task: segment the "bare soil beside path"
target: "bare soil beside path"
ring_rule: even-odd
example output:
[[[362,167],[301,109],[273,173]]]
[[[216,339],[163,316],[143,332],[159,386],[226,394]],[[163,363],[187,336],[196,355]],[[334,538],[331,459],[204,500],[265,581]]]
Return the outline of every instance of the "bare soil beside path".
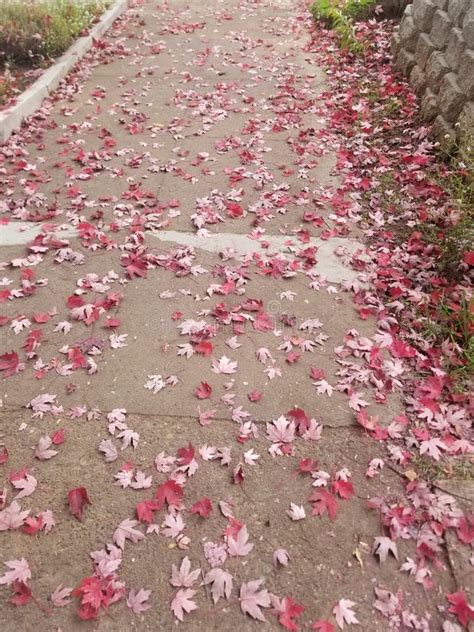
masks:
[[[338,155],[329,131],[325,73],[312,59],[307,12],[287,1],[190,3],[174,0],[168,3],[146,2],[130,10],[83,61],[69,81],[2,151],[3,280],[0,288],[3,374],[0,437],[0,473],[5,485],[0,500],[0,563],[0,589],[2,630],[172,630],[177,624],[185,630],[336,629],[460,630],[445,598],[459,589],[442,536],[445,529],[464,535],[463,510],[455,498],[425,485],[399,458],[405,448],[396,444],[406,425],[402,403],[402,360],[391,334],[358,310],[350,291],[369,282],[359,202],[339,196]],[[89,504],[83,500],[68,502],[69,492],[85,487]],[[387,458],[386,437],[393,439],[392,459]]]

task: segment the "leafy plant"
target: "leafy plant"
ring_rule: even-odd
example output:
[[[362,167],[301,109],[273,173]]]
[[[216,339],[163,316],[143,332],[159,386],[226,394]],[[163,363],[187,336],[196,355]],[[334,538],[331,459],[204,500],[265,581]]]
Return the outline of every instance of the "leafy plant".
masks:
[[[74,2],[70,0],[44,0],[33,3],[27,3],[16,0],[7,0],[2,2],[0,14],[0,62],[7,62],[36,67],[42,65],[47,59],[57,56],[66,50],[79,35],[92,24],[106,6],[104,2]]]
[[[321,21],[328,25],[337,35],[342,49],[357,54],[361,53],[364,49],[364,44],[357,36],[354,21],[367,18],[375,5],[375,0],[316,0],[311,6],[310,11],[316,21]]]

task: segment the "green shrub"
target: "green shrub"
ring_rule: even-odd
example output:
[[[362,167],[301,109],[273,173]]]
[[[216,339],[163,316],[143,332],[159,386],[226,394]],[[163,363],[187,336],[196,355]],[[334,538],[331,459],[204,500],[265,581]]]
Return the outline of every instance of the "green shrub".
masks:
[[[337,35],[342,49],[347,50],[353,53],[360,53],[364,50],[364,46],[360,39],[357,39],[354,21],[367,18],[370,14],[375,6],[375,0],[316,0],[310,7],[310,11],[313,17],[317,21],[321,21],[331,28]]]
[[[350,17],[354,20],[364,20],[369,18],[373,13],[376,4],[376,0],[348,0],[345,5],[343,11],[346,15]]]
[[[0,5],[0,63],[18,64],[32,66],[39,66],[46,60],[59,55],[64,52],[83,31],[88,28],[91,24],[104,9],[106,3],[89,1],[81,2],[75,2],[71,0],[42,0],[38,2],[23,2],[19,0],[4,0]]]

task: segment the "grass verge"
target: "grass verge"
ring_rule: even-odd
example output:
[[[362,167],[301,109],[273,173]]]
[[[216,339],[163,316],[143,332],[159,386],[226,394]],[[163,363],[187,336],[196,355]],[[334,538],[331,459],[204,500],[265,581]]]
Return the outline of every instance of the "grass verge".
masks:
[[[109,3],[105,0],[75,2],[74,0],[41,0],[37,2],[26,2],[18,0],[2,0],[0,6],[0,106],[10,105],[15,96],[23,90],[29,78],[34,77],[30,70],[46,68],[54,58],[60,55],[80,36],[87,34],[88,29],[99,17]]]

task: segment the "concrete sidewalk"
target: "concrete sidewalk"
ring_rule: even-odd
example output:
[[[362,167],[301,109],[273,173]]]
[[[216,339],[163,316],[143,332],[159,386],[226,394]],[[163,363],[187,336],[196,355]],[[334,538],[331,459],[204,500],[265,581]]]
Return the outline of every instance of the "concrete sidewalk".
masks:
[[[24,468],[39,481],[35,492],[20,502],[33,516],[51,509],[57,525],[49,532],[30,536],[14,529],[1,534],[1,562],[26,557],[31,569],[33,595],[44,603],[59,584],[72,588],[93,572],[90,553],[112,543],[116,528],[171,475],[185,490],[180,514],[185,526],[172,534],[163,529],[164,508],[153,516],[162,533],[149,533],[136,545],[127,540],[117,578],[129,589],[151,589],[150,610],[136,616],[122,599],[91,623],[78,620],[78,599],[46,616],[31,602],[24,607],[4,606],[0,612],[1,630],[172,630],[176,622],[170,603],[180,586],[170,586],[171,568],[189,555],[192,569],[210,570],[210,542],[224,548],[236,520],[246,525],[253,548],[246,556],[228,556],[223,568],[234,577],[230,600],[213,604],[209,586],[191,585],[197,609],[184,616],[183,630],[282,629],[277,601],[262,607],[266,624],[243,614],[240,585],[263,577],[267,591],[305,606],[298,620],[305,630],[319,619],[337,624],[332,610],[342,599],[351,600],[361,630],[387,631],[389,627],[373,589],[403,590],[403,609],[424,629],[441,630],[443,593],[456,590],[449,571],[439,571],[435,590],[427,590],[399,566],[417,554],[412,540],[399,539],[397,556],[380,563],[372,551],[375,538],[388,535],[377,510],[368,508],[367,500],[404,498],[403,478],[388,463],[377,472],[385,451],[355,423],[360,409],[388,424],[401,410],[395,395],[382,402],[363,362],[367,341],[377,334],[374,322],[360,318],[347,288],[364,280],[356,265],[367,256],[356,224],[357,204],[338,214],[337,148],[326,133],[325,74],[304,50],[309,36],[303,10],[287,0],[194,2],[173,0],[168,3],[145,2],[128,13],[85,60],[76,77],[22,134],[19,153],[10,139],[1,207],[11,222],[2,228],[5,289],[13,292],[3,304],[2,353],[14,351],[25,368],[4,380],[1,440],[10,452],[4,476]],[[61,427],[66,437],[51,460],[35,459],[31,447]],[[72,517],[66,502],[68,491],[84,485],[91,501],[80,523]],[[42,394],[54,395],[54,408],[33,419],[27,404]],[[313,496],[327,489],[339,508],[333,521]],[[201,498],[210,498],[213,508],[208,518],[189,511]],[[278,548],[288,551],[289,565],[276,567],[271,558]],[[166,469],[153,463],[162,452],[172,457]],[[195,450],[193,457],[177,451],[191,444]],[[98,447],[108,441],[109,462]],[[1,586],[0,595],[5,602],[12,590]],[[141,484],[137,469],[153,480]],[[145,535],[147,524],[135,525]]]

